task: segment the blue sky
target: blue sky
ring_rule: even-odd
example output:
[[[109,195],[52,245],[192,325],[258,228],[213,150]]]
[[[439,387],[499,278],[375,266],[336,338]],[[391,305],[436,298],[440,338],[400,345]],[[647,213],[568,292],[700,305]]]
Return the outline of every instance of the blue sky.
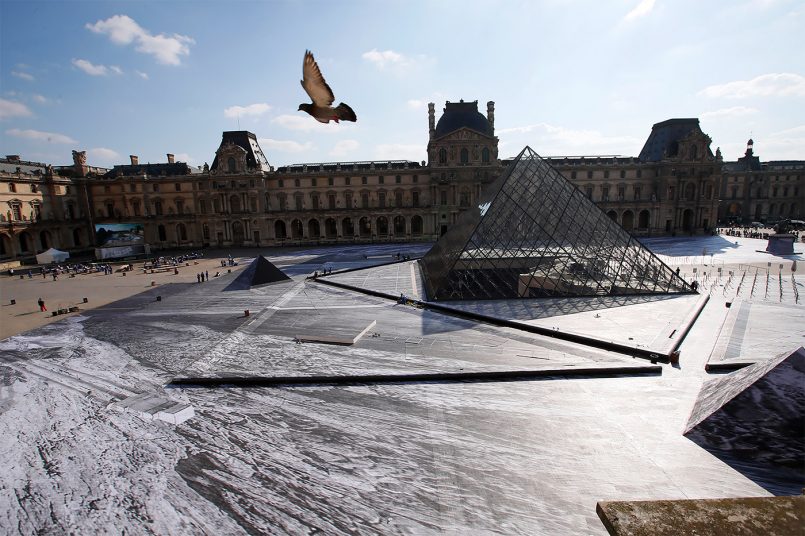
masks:
[[[254,131],[271,164],[388,159],[426,159],[428,101],[436,102],[437,119],[446,101],[477,100],[483,114],[488,100],[496,101],[496,128],[502,157],[516,155],[526,143],[542,155],[638,154],[653,124],[673,117],[696,117],[729,161],[741,156],[750,135],[755,139],[755,152],[764,160],[805,158],[805,3],[793,0],[588,0],[421,2],[191,1],[0,1],[0,153],[57,164],[70,164],[72,149],[87,150],[90,165],[126,164],[133,153],[143,162],[164,162],[168,152],[196,166],[213,160],[223,130]],[[338,102],[347,102],[359,116],[356,124],[321,125],[296,108],[308,99],[299,82],[305,49],[312,50]]]

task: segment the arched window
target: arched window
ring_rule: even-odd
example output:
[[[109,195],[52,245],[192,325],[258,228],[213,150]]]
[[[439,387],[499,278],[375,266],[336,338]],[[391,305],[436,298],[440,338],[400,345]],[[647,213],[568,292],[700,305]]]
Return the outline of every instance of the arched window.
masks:
[[[639,213],[638,222],[638,229],[648,229],[649,225],[650,214],[648,210],[643,210]]]
[[[438,159],[440,164],[446,164],[447,162],[447,151],[443,148],[439,149],[439,154]]]
[[[403,216],[398,215],[394,218],[393,222],[394,234],[397,236],[401,236],[405,234],[406,222]]]
[[[20,251],[23,252],[28,252],[29,250],[29,239],[27,233],[24,232],[19,235],[19,239]]]
[[[275,239],[285,239],[287,236],[285,222],[281,220],[277,220],[275,223]]]
[[[482,162],[485,163],[489,163],[490,161],[490,152],[488,148],[484,147],[482,151]]]
[[[345,237],[350,237],[354,236],[354,226],[351,218],[344,218],[342,221],[342,235]]]
[[[384,216],[382,216],[377,219],[377,235],[384,236],[388,235],[389,226],[388,223],[388,219]]]
[[[227,161],[227,168],[228,172],[233,173],[235,173],[237,170],[236,162],[234,158],[233,157],[229,157]]]
[[[319,239],[321,235],[320,230],[320,222],[316,219],[310,219],[308,223],[308,237],[312,239]]]
[[[300,219],[294,219],[291,224],[291,228],[292,238],[299,239],[303,238],[303,225]]]
[[[423,231],[423,221],[420,215],[414,215],[411,220],[411,231],[412,235],[417,236],[421,235]]]
[[[327,238],[337,238],[337,225],[336,220],[332,218],[328,218],[325,222],[325,234]]]
[[[468,163],[469,157],[469,152],[466,148],[462,148],[460,152],[460,163],[464,164]]]
[[[166,236],[166,231],[164,225],[159,225],[158,228],[158,233],[159,241],[166,241],[167,237]]]
[[[371,223],[368,217],[364,217],[359,220],[359,233],[361,237],[367,237],[371,236]]]

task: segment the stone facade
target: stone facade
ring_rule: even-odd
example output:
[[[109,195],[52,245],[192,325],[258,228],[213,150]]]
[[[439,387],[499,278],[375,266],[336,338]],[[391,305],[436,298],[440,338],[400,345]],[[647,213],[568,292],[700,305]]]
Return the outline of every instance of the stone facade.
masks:
[[[773,161],[762,163],[753,150],[753,140],[749,139],[745,154],[735,162],[726,163],[722,169],[723,177],[720,198],[719,216],[722,221],[753,221],[768,224],[773,224],[782,219],[792,219],[805,220],[805,161]]]
[[[310,163],[272,168],[253,134],[245,131],[224,132],[212,166],[200,168],[176,161],[170,153],[165,164],[141,164],[134,154],[129,165],[119,165],[110,170],[87,166],[85,153],[74,151],[73,165],[54,168],[40,163],[23,162],[14,156],[0,160],[0,242],[0,261],[29,257],[52,246],[72,252],[90,250],[94,242],[94,225],[108,223],[141,223],[151,249],[353,243],[437,240],[461,214],[478,200],[485,185],[494,180],[510,161],[499,159],[494,126],[494,102],[487,103],[486,116],[478,112],[478,101],[447,103],[437,124],[434,103],[428,106],[428,162],[392,161]],[[736,163],[725,163],[695,119],[673,119],[655,124],[641,153],[635,157],[597,156],[547,157],[551,164],[626,229],[638,236],[709,232],[720,218],[766,219],[779,216],[802,218],[805,190],[805,161],[760,163],[750,152]]]

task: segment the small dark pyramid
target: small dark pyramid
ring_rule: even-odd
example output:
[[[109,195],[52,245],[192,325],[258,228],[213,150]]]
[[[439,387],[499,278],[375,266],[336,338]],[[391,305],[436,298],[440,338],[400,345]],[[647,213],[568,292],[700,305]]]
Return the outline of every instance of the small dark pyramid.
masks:
[[[420,261],[429,300],[463,300],[687,293],[695,292],[685,281],[612,219],[581,191],[527,146],[502,175],[485,189],[477,205],[466,210],[451,228]]]
[[[800,348],[792,353],[787,352],[769,360],[760,362],[725,376],[707,382],[703,385],[689,420],[685,436],[775,494],[797,494],[805,484],[805,348]]]
[[[243,290],[247,290],[251,288],[290,280],[291,279],[278,268],[264,257],[260,254],[244,271],[224,289],[224,291]]]

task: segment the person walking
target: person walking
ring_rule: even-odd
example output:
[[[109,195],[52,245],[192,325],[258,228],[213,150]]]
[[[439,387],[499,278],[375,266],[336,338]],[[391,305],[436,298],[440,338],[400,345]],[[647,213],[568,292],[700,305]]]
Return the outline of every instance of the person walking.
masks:
[[[44,312],[47,311],[45,304],[45,303],[41,297],[40,297],[37,302],[40,308],[40,312]]]
[[[205,271],[205,280],[208,281],[209,281],[209,271]]]

